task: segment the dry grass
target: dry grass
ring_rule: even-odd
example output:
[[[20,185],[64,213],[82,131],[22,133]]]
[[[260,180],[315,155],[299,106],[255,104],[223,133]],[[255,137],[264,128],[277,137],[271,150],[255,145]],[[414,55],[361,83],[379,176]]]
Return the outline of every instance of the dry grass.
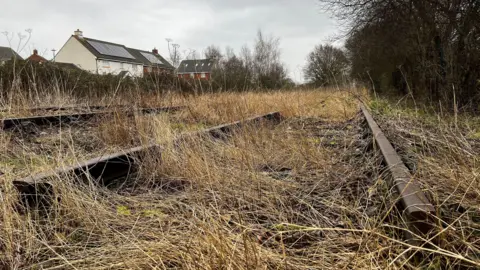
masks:
[[[469,115],[462,115],[458,116],[427,114],[420,110],[414,110],[390,106],[379,107],[381,114],[376,114],[385,129],[387,135],[395,145],[409,168],[414,172],[414,176],[420,183],[433,204],[436,208],[439,219],[437,223],[437,234],[432,238],[438,247],[450,251],[455,254],[460,254],[469,260],[475,261],[477,266],[480,265],[480,202],[480,183],[479,179],[480,171],[480,142],[476,136],[480,129],[480,118]],[[440,256],[433,256],[431,260],[440,265],[445,265],[449,267],[457,267],[462,263],[451,258]]]
[[[401,229],[404,225],[392,208],[393,196],[387,196],[389,189],[387,177],[379,171],[379,157],[368,150],[371,143],[357,114],[358,108],[352,93],[314,90],[264,93],[232,93],[212,94],[195,97],[176,98],[177,102],[188,105],[189,109],[172,115],[139,117],[130,125],[120,117],[99,123],[92,132],[104,143],[97,150],[155,142],[162,143],[161,162],[157,153],[144,163],[137,179],[114,189],[91,185],[81,185],[69,179],[54,179],[54,190],[58,198],[48,211],[17,211],[17,194],[10,182],[4,180],[15,178],[15,173],[7,172],[1,185],[2,201],[0,236],[0,266],[9,269],[296,269],[378,269],[415,268],[419,265],[432,268],[472,266],[474,258],[463,250],[451,248],[460,244],[415,248],[402,240]],[[198,137],[182,140],[180,144],[168,144],[182,131],[201,128],[276,110],[288,118],[277,127],[267,123],[238,130],[227,140],[218,140],[208,137]],[[61,147],[70,149],[74,159],[81,160],[89,153],[78,151],[67,142],[51,146],[59,163],[66,162]],[[411,255],[420,249],[435,255],[416,262]],[[474,238],[463,236],[472,250],[478,246]],[[459,239],[463,232],[454,224],[456,230],[447,231]],[[12,140],[15,134],[2,134],[1,142]],[[151,97],[144,97],[144,104],[157,102]],[[463,223],[466,219],[462,215],[460,228],[471,226]],[[9,149],[2,146],[2,156]]]

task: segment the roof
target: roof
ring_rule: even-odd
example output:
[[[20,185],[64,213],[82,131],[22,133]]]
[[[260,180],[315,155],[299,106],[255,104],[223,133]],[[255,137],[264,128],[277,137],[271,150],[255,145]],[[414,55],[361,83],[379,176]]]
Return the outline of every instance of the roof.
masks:
[[[93,54],[100,59],[132,63],[140,64],[150,66],[156,66],[171,69],[175,68],[159,54],[154,54],[151,52],[127,47],[121,44],[114,43],[83,37],[81,38],[76,35],[71,36],[75,38],[89,50]],[[108,47],[114,47],[120,50],[120,54],[124,54],[126,56],[130,55],[133,58],[125,57],[115,56],[102,53],[94,47],[95,43],[102,47],[97,49],[101,49],[105,46]],[[159,60],[157,64],[155,59],[149,59],[146,57],[153,57]]]
[[[123,45],[94,39],[83,37],[81,38],[75,35],[71,36],[76,39],[86,48],[99,59],[110,60],[115,61],[132,63],[143,64],[143,62],[133,56],[135,58],[131,58],[115,56],[100,53],[98,50],[93,47],[89,41],[98,43],[104,45],[108,46],[109,45],[118,46],[124,49],[128,52],[127,48]]]
[[[178,68],[177,73],[209,73],[211,72],[214,65],[214,61],[210,59],[200,59],[196,60],[183,60],[180,64]]]
[[[43,57],[39,55],[37,54],[39,53],[35,53],[31,55],[26,59],[28,60],[42,63],[44,62],[48,62],[48,60]]]
[[[159,54],[155,54],[156,57],[160,59],[160,60],[167,68],[171,69],[175,69],[173,65],[169,64],[171,63],[169,62]]]
[[[63,69],[77,70],[80,71],[81,69],[77,66],[75,64],[69,63],[54,62],[52,63],[55,67],[56,66]]]
[[[16,57],[18,59],[23,60],[23,58],[15,52],[12,48],[8,47],[1,47],[0,45],[0,61],[5,61],[10,60],[13,58],[11,57]]]
[[[145,66],[157,66],[162,68],[173,69],[175,68],[159,54],[153,54],[152,52],[131,48],[127,48],[127,49],[137,60],[141,60]],[[150,57],[154,57],[155,58],[159,60],[157,61],[151,59],[147,59],[146,55],[150,55]]]

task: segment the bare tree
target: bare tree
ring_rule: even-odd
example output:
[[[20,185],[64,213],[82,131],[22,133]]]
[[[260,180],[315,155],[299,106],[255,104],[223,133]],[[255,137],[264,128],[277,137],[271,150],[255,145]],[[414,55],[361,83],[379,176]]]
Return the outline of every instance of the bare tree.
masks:
[[[197,51],[194,49],[189,48],[189,49],[184,51],[185,59],[190,60],[194,60],[199,59],[199,57]]]
[[[255,41],[253,59],[253,66],[255,79],[258,86],[262,88],[267,88],[271,89],[280,87],[287,77],[286,74],[286,70],[284,66],[280,61],[280,51],[279,46],[280,42],[279,38],[264,35],[261,30],[258,30],[257,37]]]
[[[371,81],[377,90],[389,91],[393,89],[398,92],[414,97],[426,97],[437,105],[439,100],[449,104],[454,97],[459,104],[473,108],[480,102],[480,26],[480,2],[476,0],[354,0],[318,0],[346,26],[347,37],[346,46],[352,65],[352,75],[361,80]]]
[[[218,47],[212,45],[205,49],[204,53],[207,58],[218,58],[219,60],[212,73],[212,84],[219,89],[224,89],[240,91],[248,90],[253,88],[274,89],[280,88],[286,85],[287,82],[290,87],[292,85],[291,80],[288,80],[286,69],[280,60],[279,39],[271,36],[266,38],[259,30],[253,50],[245,45],[241,48],[240,54],[237,55],[231,47],[227,46],[223,54]]]
[[[180,62],[181,58],[179,50],[180,46],[179,44],[173,43],[173,40],[169,38],[166,39],[166,40],[168,44],[169,56],[171,64],[175,67],[179,67],[178,66]]]
[[[209,45],[204,51],[204,55],[206,59],[212,59],[216,61],[222,60],[223,56],[220,49],[220,48],[214,45]]]
[[[312,52],[310,52],[307,58],[307,64],[304,68],[305,79],[309,82],[317,86],[321,86],[338,85],[342,80],[341,78],[347,70],[349,63],[347,58],[342,50],[331,45],[327,44],[328,45],[317,45]]]

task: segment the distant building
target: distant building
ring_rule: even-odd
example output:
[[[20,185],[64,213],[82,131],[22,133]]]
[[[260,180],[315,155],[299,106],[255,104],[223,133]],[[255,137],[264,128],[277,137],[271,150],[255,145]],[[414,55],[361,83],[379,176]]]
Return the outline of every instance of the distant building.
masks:
[[[210,80],[212,70],[215,64],[214,60],[210,59],[201,59],[197,60],[183,60],[180,64],[177,70],[177,74],[178,78],[191,79]]]
[[[38,54],[38,50],[36,49],[34,49],[33,52],[33,54],[26,59],[28,61],[41,63],[40,64],[47,62],[48,62],[48,60]]]
[[[174,69],[164,58],[159,55],[156,49],[151,52],[129,48],[123,45],[84,37],[82,31],[76,30],[59,51],[55,57],[55,62],[60,63],[69,63],[74,64],[80,68],[96,74],[110,74],[119,75],[127,74],[137,77],[143,77],[144,71],[148,72],[157,71],[173,71]]]
[[[153,49],[152,52],[141,50],[130,48],[126,48],[130,53],[143,63],[143,71],[144,75],[152,73],[161,73],[166,72],[173,73],[174,67],[159,54],[156,48]]]
[[[8,47],[1,47],[0,45],[0,64],[4,64],[5,62],[10,60],[15,59],[23,60],[23,58],[15,52],[12,48]]]

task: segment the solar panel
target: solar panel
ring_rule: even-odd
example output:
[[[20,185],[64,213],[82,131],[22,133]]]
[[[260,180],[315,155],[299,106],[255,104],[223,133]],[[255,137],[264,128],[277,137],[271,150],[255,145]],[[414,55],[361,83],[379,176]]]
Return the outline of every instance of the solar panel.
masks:
[[[157,64],[163,64],[157,57],[150,53],[141,52],[141,53],[146,59],[152,63]]]
[[[108,44],[100,42],[88,40],[86,41],[97,50],[100,54],[119,57],[127,58],[131,59],[135,59],[124,47],[117,45]]]

